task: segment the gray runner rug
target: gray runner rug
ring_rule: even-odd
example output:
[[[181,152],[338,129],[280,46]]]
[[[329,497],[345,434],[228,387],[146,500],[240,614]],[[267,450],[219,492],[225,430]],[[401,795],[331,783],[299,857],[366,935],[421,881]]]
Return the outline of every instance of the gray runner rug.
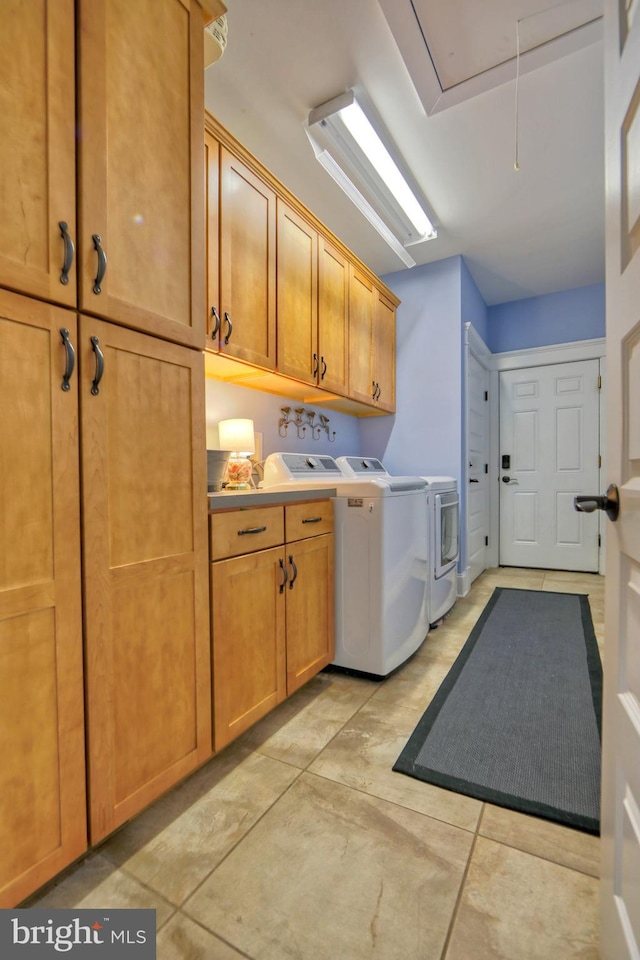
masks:
[[[599,833],[602,669],[588,601],[584,595],[497,587],[452,667],[392,769],[424,781],[495,804],[552,820],[595,834]]]

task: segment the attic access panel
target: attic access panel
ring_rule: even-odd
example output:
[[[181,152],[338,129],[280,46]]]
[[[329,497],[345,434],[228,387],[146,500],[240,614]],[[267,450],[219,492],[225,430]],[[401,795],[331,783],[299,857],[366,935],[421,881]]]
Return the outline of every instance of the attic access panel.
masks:
[[[482,4],[474,0],[378,0],[427,114],[438,112],[515,78],[516,30],[520,21],[520,73],[528,72],[599,40],[602,35],[602,0],[483,0]]]

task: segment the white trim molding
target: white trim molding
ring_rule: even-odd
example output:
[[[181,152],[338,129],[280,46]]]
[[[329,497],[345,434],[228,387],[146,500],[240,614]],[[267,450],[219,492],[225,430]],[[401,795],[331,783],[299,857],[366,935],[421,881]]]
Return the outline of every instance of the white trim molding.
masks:
[[[530,348],[500,353],[492,354],[492,368],[498,371],[545,365],[555,363],[561,363],[601,358],[606,356],[606,341],[604,337],[595,339]]]

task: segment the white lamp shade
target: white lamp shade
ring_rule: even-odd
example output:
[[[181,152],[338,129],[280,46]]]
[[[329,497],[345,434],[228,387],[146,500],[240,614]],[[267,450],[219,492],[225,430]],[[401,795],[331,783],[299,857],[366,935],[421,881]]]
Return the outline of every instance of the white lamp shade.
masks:
[[[252,419],[240,418],[224,420],[218,423],[220,449],[227,450],[246,456],[252,455],[255,451],[254,424]]]

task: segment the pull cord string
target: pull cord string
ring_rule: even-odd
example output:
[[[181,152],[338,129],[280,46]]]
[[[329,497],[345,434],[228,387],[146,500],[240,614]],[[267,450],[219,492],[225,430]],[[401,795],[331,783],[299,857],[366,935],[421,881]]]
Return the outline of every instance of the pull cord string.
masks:
[[[519,88],[520,66],[520,40],[519,31],[520,21],[516,21],[516,74],[515,97],[515,146],[514,169],[516,171],[520,170],[519,159],[519,143],[518,139],[519,117]]]

